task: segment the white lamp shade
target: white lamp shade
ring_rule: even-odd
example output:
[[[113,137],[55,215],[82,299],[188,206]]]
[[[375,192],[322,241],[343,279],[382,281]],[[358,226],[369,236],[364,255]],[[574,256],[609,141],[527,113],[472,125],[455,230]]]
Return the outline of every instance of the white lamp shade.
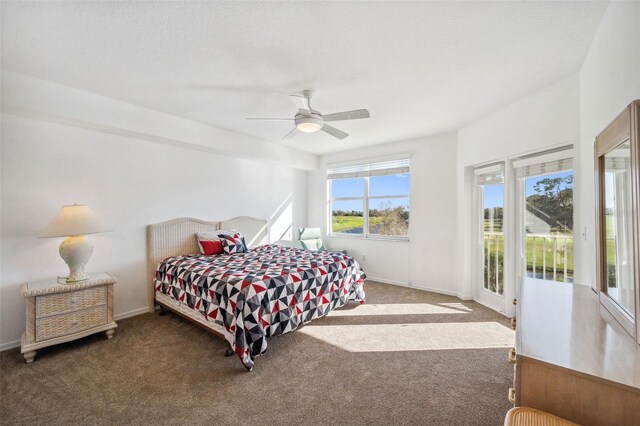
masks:
[[[105,232],[110,230],[102,221],[92,209],[85,205],[79,205],[75,204],[64,206],[60,210],[43,231],[39,235],[40,238],[51,237],[60,237],[78,235],[82,235]]]

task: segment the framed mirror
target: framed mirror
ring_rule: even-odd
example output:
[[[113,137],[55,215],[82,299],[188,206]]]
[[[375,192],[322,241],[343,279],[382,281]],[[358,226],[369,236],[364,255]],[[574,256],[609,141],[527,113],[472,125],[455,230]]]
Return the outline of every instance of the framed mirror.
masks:
[[[624,328],[640,342],[639,328],[640,302],[640,264],[639,260],[640,244],[638,209],[640,196],[639,187],[639,148],[638,139],[640,116],[640,101],[634,101],[596,138],[596,160],[597,237],[598,289],[601,303]]]

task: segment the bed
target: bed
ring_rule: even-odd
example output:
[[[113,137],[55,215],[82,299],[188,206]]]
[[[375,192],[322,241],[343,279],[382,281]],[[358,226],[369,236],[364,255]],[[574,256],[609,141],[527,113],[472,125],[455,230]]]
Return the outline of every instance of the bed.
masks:
[[[366,277],[357,261],[348,255],[336,252],[314,252],[297,248],[268,244],[269,232],[266,221],[247,217],[239,217],[227,221],[213,222],[190,218],[183,218],[148,226],[148,250],[150,282],[150,305],[173,311],[226,339],[230,345],[230,354],[235,353],[249,372],[254,368],[255,358],[267,351],[268,338],[290,332],[310,321],[323,316],[351,301],[363,302],[365,297],[363,285]],[[207,256],[200,254],[194,233],[234,228],[243,234],[250,249],[247,253]]]

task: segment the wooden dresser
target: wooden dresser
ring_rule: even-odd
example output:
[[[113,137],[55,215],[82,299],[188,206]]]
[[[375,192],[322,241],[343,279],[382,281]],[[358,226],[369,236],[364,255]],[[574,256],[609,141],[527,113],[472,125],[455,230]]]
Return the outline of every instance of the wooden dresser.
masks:
[[[77,339],[95,333],[104,331],[108,339],[112,337],[117,326],[113,318],[113,287],[116,282],[114,277],[106,273],[98,273],[91,276],[87,281],[71,284],[61,284],[55,279],[22,284],[21,292],[25,300],[26,323],[25,332],[22,337],[21,351],[28,363],[32,362],[36,354],[37,349]]]
[[[509,356],[514,364],[514,388],[509,391],[515,405],[535,408],[583,425],[640,425],[640,345],[600,306],[597,294],[588,286],[536,281],[527,281],[522,286],[517,305],[516,353]]]

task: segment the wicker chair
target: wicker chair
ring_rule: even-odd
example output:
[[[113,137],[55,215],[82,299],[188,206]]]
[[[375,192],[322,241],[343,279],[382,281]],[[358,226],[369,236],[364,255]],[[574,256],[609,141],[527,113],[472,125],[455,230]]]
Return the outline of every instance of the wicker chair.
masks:
[[[515,407],[510,409],[506,416],[504,425],[507,426],[578,426],[577,424],[561,418],[542,411],[526,407]]]
[[[298,240],[302,247],[307,250],[316,251],[320,251],[339,252],[347,254],[347,250],[330,250],[325,247],[321,238],[321,233],[320,228],[298,228]]]

